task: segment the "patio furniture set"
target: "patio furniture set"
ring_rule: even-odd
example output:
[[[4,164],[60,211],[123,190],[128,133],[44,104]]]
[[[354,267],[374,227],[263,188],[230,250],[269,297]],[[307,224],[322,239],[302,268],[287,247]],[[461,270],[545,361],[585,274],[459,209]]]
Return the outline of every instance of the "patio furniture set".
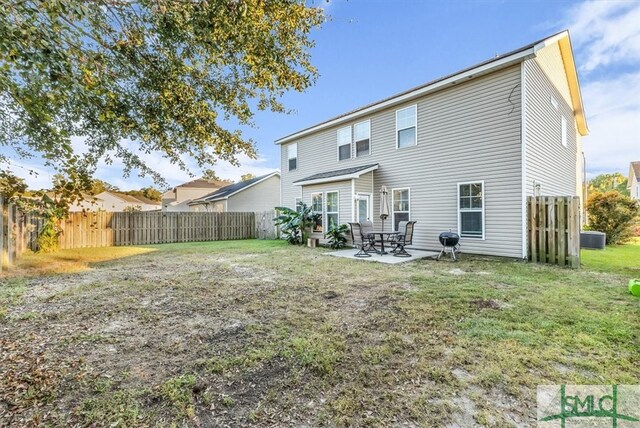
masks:
[[[371,257],[371,253],[382,255],[391,254],[396,257],[412,257],[405,247],[413,243],[414,227],[416,221],[401,221],[398,225],[398,230],[385,231],[383,230],[374,230],[372,221],[370,221],[348,223],[351,231],[351,237],[354,247],[358,248],[358,252],[353,256],[358,257]],[[460,236],[456,233],[450,231],[439,234],[439,239],[442,249],[435,259],[440,260],[443,255],[449,254],[453,262],[457,260],[456,254],[460,253]],[[385,246],[390,250],[386,251]]]
[[[406,250],[405,246],[412,244],[415,221],[401,221],[398,225],[398,230],[385,231],[383,230],[374,230],[372,221],[359,222],[349,223],[352,241],[359,250],[355,255],[357,257],[370,257],[372,252],[381,255],[391,254],[396,257],[412,257]],[[385,245],[390,249],[389,253],[385,250]]]

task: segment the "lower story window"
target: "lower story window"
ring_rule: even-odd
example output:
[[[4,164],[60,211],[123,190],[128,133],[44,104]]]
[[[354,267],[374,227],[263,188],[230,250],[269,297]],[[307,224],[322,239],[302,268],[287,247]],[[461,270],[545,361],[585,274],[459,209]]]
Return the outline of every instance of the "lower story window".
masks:
[[[474,183],[460,183],[458,186],[459,232],[462,237],[466,237],[484,239],[484,182],[476,182]]]
[[[296,197],[295,200],[295,209],[297,212],[301,212],[303,207],[302,206],[303,202],[301,197]]]
[[[326,192],[326,207],[327,227],[327,231],[335,227],[339,226],[339,203],[338,192],[334,191],[335,192]]]
[[[410,217],[410,192],[408,188],[404,189],[392,189],[392,214],[394,230],[398,230],[399,223],[402,221],[409,221]]]
[[[314,214],[320,214],[316,222],[313,226],[313,233],[323,233],[323,219],[322,221],[323,213],[323,193],[311,193],[311,209]]]

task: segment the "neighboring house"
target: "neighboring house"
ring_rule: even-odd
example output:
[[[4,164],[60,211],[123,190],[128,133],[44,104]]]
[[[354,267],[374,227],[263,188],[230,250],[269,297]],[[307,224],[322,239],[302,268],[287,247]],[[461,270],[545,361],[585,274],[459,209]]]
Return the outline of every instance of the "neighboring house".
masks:
[[[390,230],[403,220],[417,220],[413,247],[431,249],[439,248],[438,234],[451,230],[460,232],[463,252],[527,258],[527,197],[531,195],[581,195],[583,170],[581,137],[588,133],[569,33],[565,31],[485,62],[331,119],[277,140],[281,148],[281,204],[293,208],[301,201],[312,206],[323,218],[315,228],[316,236],[322,237],[331,221],[341,224],[356,220],[371,219],[378,230],[382,225],[378,217],[381,185],[389,190],[391,213],[383,228]]]
[[[190,211],[188,203],[195,199],[200,198],[230,183],[217,181],[212,182],[205,179],[200,178],[179,185],[162,194],[162,211]]]
[[[630,192],[630,195],[633,199],[640,200],[640,161],[630,162],[629,174],[628,179],[628,188]]]
[[[161,206],[160,203],[141,196],[132,196],[121,193],[108,191],[104,191],[96,195],[95,197],[98,201],[96,205],[102,210],[112,212],[118,212],[131,210],[136,211],[153,211],[160,210]]]
[[[102,200],[90,194],[82,193],[82,200],[77,200],[69,205],[69,212],[95,211],[99,210],[101,206]],[[54,192],[46,192],[46,195],[52,199],[56,200],[58,198]]]
[[[276,170],[275,172],[248,180],[232,184],[221,188],[203,197],[189,202],[190,209],[194,212],[259,212],[273,210],[280,202],[280,173]]]

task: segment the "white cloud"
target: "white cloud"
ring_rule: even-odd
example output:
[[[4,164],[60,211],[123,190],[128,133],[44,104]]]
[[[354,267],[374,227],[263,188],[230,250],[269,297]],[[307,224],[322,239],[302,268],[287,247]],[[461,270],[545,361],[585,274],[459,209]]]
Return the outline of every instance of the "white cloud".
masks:
[[[589,1],[579,5],[569,13],[572,18],[569,22],[569,27],[572,33],[574,45],[580,52],[580,56],[583,62],[579,66],[581,71],[590,72],[600,67],[615,64],[632,64],[640,61],[640,2],[606,1]]]
[[[631,69],[638,70],[640,63],[640,2],[589,1],[578,5],[568,13],[564,26],[570,30],[578,67],[582,75],[582,92],[590,133],[583,141],[589,175],[593,176],[600,173],[619,171],[626,174],[630,161],[640,159],[640,97],[637,92],[640,87],[640,72],[627,72]]]

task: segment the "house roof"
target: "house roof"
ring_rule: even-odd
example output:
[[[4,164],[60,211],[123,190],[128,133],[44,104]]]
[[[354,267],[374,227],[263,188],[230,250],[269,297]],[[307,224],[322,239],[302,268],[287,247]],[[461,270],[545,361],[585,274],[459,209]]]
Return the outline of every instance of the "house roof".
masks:
[[[175,186],[175,188],[183,187],[194,188],[219,188],[229,183],[221,181],[210,181],[203,178],[197,178],[199,179],[192,180],[188,182],[183,183],[179,185]]]
[[[360,177],[362,175],[368,172],[378,169],[378,163],[374,164],[371,164],[348,168],[315,174],[292,183],[296,185],[305,185],[314,184],[347,180]]]
[[[120,192],[104,191],[99,194],[108,194],[121,200],[127,202],[131,203],[140,204],[160,205],[160,203],[156,201],[151,200],[145,197],[141,196],[128,195]]]
[[[570,93],[579,133],[584,136],[589,132],[586,122],[580,88],[568,31],[566,30],[511,51],[459,71],[439,78],[381,100],[372,103],[322,122],[276,140],[275,144],[282,144],[312,133],[380,110],[421,96],[425,94],[442,88],[448,85],[453,85],[512,65],[534,57],[539,50],[545,47],[558,42],[568,80]]]
[[[279,171],[274,171],[274,172],[247,180],[238,182],[221,188],[200,198],[194,199],[187,204],[192,205],[202,203],[211,202],[226,199],[235,194],[245,190],[271,177],[280,175]]]

